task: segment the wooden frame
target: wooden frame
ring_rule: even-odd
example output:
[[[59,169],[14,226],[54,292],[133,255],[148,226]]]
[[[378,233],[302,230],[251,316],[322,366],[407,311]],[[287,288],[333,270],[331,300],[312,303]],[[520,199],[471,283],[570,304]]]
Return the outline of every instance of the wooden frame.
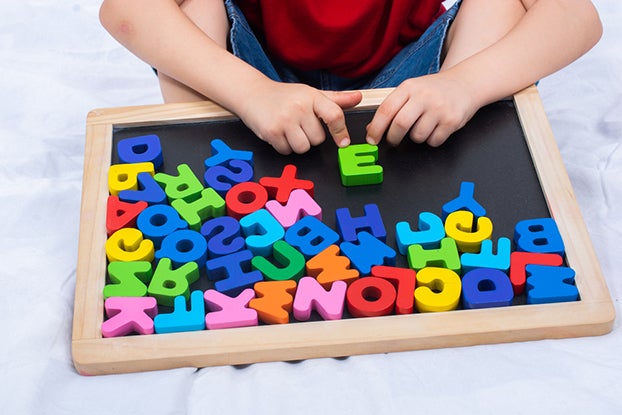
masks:
[[[79,373],[91,375],[165,369],[188,366],[195,367],[393,352],[422,349],[597,335],[608,333],[612,329],[615,313],[609,293],[578,206],[568,177],[536,88],[532,86],[514,96],[519,117],[549,209],[556,220],[565,243],[568,265],[576,271],[576,283],[582,300],[574,302],[433,313],[316,322],[146,336],[103,338],[100,329],[103,319],[103,291],[106,262],[105,201],[108,195],[107,176],[111,160],[113,127],[182,123],[234,117],[231,113],[212,103],[177,104],[95,110],[89,113],[87,122],[79,248],[76,281],[72,345],[74,365]],[[389,90],[364,91],[364,99],[358,108],[375,108]]]

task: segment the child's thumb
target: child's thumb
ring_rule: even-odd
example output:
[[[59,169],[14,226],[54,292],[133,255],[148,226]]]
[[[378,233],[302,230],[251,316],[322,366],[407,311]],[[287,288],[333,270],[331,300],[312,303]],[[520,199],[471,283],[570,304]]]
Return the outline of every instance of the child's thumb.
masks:
[[[360,103],[362,99],[362,93],[359,91],[323,91],[326,96],[342,108],[345,109],[353,107]]]

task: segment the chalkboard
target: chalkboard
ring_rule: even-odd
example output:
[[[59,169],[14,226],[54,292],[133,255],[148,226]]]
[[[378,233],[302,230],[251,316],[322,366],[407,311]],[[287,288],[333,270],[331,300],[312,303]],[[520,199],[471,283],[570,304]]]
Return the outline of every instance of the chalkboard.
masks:
[[[378,163],[385,170],[382,184],[351,187],[341,185],[336,146],[330,140],[302,155],[280,155],[246,128],[240,120],[211,103],[98,110],[91,113],[87,125],[87,143],[79,260],[74,321],[74,361],[79,372],[92,374],[179,367],[307,358],[546,338],[601,334],[612,329],[613,309],[566,174],[535,89],[518,94],[514,101],[502,101],[482,108],[466,126],[457,132],[442,147],[434,148],[404,140],[397,148],[380,143]],[[227,330],[107,339],[101,338],[102,307],[101,290],[105,282],[105,258],[101,252],[105,238],[101,230],[107,190],[105,186],[107,166],[118,161],[115,149],[119,139],[157,133],[163,146],[164,164],[160,171],[176,175],[176,166],[186,162],[199,178],[205,170],[204,160],[211,155],[210,141],[218,137],[235,149],[254,151],[255,180],[265,176],[278,177],[286,164],[296,165],[299,177],[315,182],[315,198],[323,210],[323,222],[335,228],[335,209],[347,207],[353,216],[361,216],[366,203],[378,204],[387,232],[387,244],[395,248],[395,223],[407,220],[415,229],[419,212],[431,212],[440,216],[442,205],[458,196],[461,182],[475,183],[475,198],[485,209],[494,226],[493,241],[503,236],[512,239],[516,223],[524,219],[554,216],[567,245],[566,260],[575,269],[581,300],[569,304],[525,305],[523,296],[515,298],[514,306],[498,309],[454,311],[326,322],[322,321]],[[376,105],[388,91],[367,91],[363,105],[347,113],[347,123],[354,143],[362,143]],[[406,259],[398,254],[398,266],[407,266]],[[348,338],[338,336],[339,330],[349,330]],[[138,356],[136,350],[150,349],[146,356]],[[185,347],[177,347],[172,339],[185,342]],[[568,312],[583,314],[569,320]],[[156,345],[164,347],[165,351],[153,352]],[[266,340],[265,344],[256,341],[257,334]],[[329,335],[323,327],[333,327]]]
[[[512,238],[515,224],[520,220],[550,216],[513,102],[503,101],[485,107],[444,145],[436,148],[406,140],[399,147],[380,144],[378,164],[385,170],[382,184],[364,186],[346,187],[341,185],[336,146],[330,140],[302,155],[281,156],[259,139],[237,119],[211,122],[171,125],[115,128],[113,135],[112,163],[119,162],[114,149],[119,139],[148,134],[158,135],[162,144],[165,163],[159,171],[176,175],[176,165],[187,163],[200,179],[205,171],[204,160],[211,155],[210,140],[220,138],[233,148],[253,151],[255,160],[255,179],[266,176],[279,177],[285,164],[294,164],[298,170],[298,177],[313,181],[316,185],[315,198],[323,209],[325,223],[334,228],[335,224],[334,211],[339,208],[349,207],[353,216],[362,215],[364,204],[378,203],[386,228],[393,228],[398,221],[409,221],[415,224],[419,213],[426,211],[440,215],[443,204],[458,196],[461,182],[467,181],[475,183],[475,199],[486,208],[494,226],[494,239],[503,236]],[[354,143],[364,143],[365,127],[372,117],[374,109],[346,112],[346,120]],[[395,241],[390,238],[388,242],[393,246]]]

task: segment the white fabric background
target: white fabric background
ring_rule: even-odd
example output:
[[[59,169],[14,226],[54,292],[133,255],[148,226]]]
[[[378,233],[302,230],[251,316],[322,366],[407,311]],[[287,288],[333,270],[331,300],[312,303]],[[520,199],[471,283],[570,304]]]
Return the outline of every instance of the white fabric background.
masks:
[[[622,414],[622,333],[618,318],[612,333],[606,336],[352,357],[345,359],[321,359],[290,363],[256,364],[240,368],[230,366],[95,377],[80,377],[72,366],[70,347],[86,113],[95,108],[160,103],[160,96],[155,77],[149,67],[124,50],[100,26],[97,16],[99,0],[15,1],[0,1],[0,333],[0,411],[7,414],[87,414],[324,413],[508,413],[512,414],[573,413]],[[605,27],[604,39],[588,54],[562,71],[541,81],[539,89],[619,315],[622,286],[622,177],[622,2],[615,0],[595,0]]]

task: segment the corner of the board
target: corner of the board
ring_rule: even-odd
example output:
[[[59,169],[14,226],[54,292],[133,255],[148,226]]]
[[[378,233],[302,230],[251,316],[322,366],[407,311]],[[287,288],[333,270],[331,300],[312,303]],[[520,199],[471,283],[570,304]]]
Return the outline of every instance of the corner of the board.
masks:
[[[88,363],[84,361],[84,357],[83,354],[84,350],[84,345],[82,345],[78,342],[72,340],[71,348],[71,352],[73,365],[77,373],[82,376],[92,376],[93,374],[89,372],[89,367]]]
[[[94,120],[102,115],[103,111],[102,109],[94,109],[90,111],[87,114],[86,118],[87,124],[92,123]]]
[[[594,330],[594,335],[604,335],[608,334],[613,330],[616,317],[616,313],[614,305],[611,301],[605,301],[600,303],[598,307],[598,319],[596,319],[592,322],[592,326]]]

